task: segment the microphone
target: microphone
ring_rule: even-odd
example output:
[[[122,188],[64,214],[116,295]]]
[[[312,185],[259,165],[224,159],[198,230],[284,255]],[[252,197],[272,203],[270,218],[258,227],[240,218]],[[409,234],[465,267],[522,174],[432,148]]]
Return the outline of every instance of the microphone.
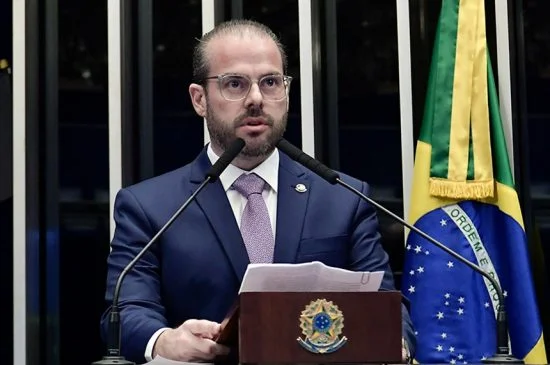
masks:
[[[134,362],[127,361],[124,357],[120,355],[120,310],[118,305],[120,292],[122,283],[127,274],[132,270],[135,265],[141,258],[189,205],[195,199],[198,194],[207,184],[215,182],[231,162],[241,151],[244,147],[245,143],[243,139],[237,138],[221,156],[206,174],[205,179],[195,191],[172,216],[150,241],[145,245],[132,261],[128,263],[119,276],[115,287],[111,309],[109,316],[109,325],[107,337],[107,354],[102,360],[92,363],[92,365],[135,365]]]
[[[312,171],[333,185],[338,184],[357,195],[362,199],[373,205],[384,212],[403,225],[413,231],[450,255],[473,270],[485,277],[494,287],[498,297],[498,304],[496,320],[497,340],[497,347],[495,355],[481,362],[488,364],[500,364],[504,363],[515,364],[524,364],[522,360],[515,358],[509,354],[509,345],[507,315],[505,309],[504,296],[501,288],[496,280],[488,273],[480,267],[460,255],[444,245],[421,230],[410,224],[400,217],[371,199],[353,187],[341,180],[338,173],[313,158],[294,146],[283,138],[278,142],[277,147],[291,158]]]

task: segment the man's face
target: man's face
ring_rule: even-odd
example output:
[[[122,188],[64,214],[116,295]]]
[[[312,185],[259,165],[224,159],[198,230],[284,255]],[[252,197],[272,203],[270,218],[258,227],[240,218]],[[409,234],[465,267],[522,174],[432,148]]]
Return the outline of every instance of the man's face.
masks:
[[[281,55],[276,45],[270,38],[251,35],[239,36],[227,35],[214,38],[208,46],[207,53],[210,64],[210,72],[208,77],[227,74],[235,74],[248,76],[252,81],[250,90],[244,99],[236,101],[227,100],[222,95],[217,79],[206,80],[207,91],[201,100],[205,103],[202,110],[206,119],[213,149],[218,153],[223,152],[236,137],[240,137],[247,143],[241,154],[247,157],[267,157],[285,131],[287,120],[288,98],[283,98],[275,101],[266,99],[260,90],[258,80],[267,75],[275,74],[279,75],[283,74]]]

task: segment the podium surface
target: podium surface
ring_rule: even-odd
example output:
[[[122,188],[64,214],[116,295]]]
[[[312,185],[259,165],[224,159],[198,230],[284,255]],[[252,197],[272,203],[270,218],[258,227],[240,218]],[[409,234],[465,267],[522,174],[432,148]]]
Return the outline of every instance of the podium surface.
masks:
[[[264,363],[401,363],[402,326],[401,321],[401,293],[397,291],[387,292],[248,292],[240,294],[237,305],[222,324],[223,332],[218,342],[223,343],[238,349],[238,361],[243,364]]]

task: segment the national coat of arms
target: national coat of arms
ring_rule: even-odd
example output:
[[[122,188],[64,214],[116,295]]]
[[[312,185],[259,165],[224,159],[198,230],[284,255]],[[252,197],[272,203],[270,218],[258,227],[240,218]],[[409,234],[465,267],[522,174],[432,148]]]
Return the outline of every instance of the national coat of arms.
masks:
[[[348,340],[345,336],[340,337],[344,326],[344,317],[342,312],[332,302],[325,299],[318,299],[313,301],[301,312],[300,319],[300,326],[302,333],[305,337],[297,339],[301,346],[313,353],[317,353],[321,354],[334,352],[341,348]]]

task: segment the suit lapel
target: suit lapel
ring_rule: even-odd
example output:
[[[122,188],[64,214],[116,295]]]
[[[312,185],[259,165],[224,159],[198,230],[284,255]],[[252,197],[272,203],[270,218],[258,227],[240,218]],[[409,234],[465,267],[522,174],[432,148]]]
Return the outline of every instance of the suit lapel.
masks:
[[[291,161],[289,157],[280,152],[280,164],[278,181],[276,234],[275,243],[274,262],[279,263],[294,263],[302,233],[308,199],[310,194],[310,180],[303,170],[301,170],[295,162]],[[299,184],[306,188],[301,190]]]
[[[235,219],[231,219],[234,215],[226,194],[220,181],[218,180],[205,188],[196,198],[198,204],[204,212],[227,256],[239,280],[241,282],[249,262],[248,255],[239,229]],[[191,174],[191,183],[193,192],[203,180],[211,164],[206,153],[206,149],[204,149],[195,162]]]

